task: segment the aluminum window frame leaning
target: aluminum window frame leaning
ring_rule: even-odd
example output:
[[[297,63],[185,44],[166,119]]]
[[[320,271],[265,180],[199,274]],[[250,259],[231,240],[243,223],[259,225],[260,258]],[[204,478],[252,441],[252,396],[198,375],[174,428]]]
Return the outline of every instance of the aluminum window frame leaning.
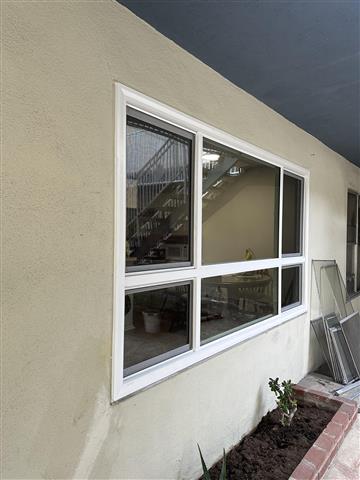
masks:
[[[308,246],[309,188],[309,171],[280,157],[217,129],[118,83],[115,83],[115,144],[114,269],[113,323],[111,400],[115,402],[163,380],[191,366],[285,322],[306,312],[308,301],[309,267],[307,258]],[[126,246],[126,121],[127,106],[195,135],[193,179],[192,246],[192,265],[180,267],[151,269],[142,271],[126,272],[125,250]],[[204,137],[223,145],[245,153],[280,169],[280,175],[278,233],[278,257],[264,260],[250,260],[220,264],[202,265],[202,146]],[[170,286],[180,282],[190,282],[192,291],[190,324],[192,343],[190,350],[128,376],[124,378],[123,369],[124,327],[124,305],[125,291],[163,285]],[[271,317],[202,345],[200,343],[201,305],[201,279],[209,277],[260,270],[277,267],[278,273],[278,313]],[[301,242],[302,253],[292,256],[282,256],[282,224],[283,180],[284,172],[299,177],[303,180],[303,197]],[[301,304],[281,312],[281,267],[300,264],[302,269],[301,296]]]

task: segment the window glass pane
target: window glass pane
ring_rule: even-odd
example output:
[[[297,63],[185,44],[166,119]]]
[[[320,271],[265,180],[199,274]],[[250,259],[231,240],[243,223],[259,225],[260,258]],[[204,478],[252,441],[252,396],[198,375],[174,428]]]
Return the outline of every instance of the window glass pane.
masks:
[[[134,293],[127,292],[125,296],[125,321],[124,344],[124,376],[128,375],[190,349],[190,330],[189,326],[190,300],[190,284],[183,284],[169,287],[138,291]]]
[[[355,254],[356,244],[352,243],[347,243],[346,269],[346,287],[348,294],[352,294],[356,292],[355,277]]]
[[[348,193],[348,197],[347,218],[347,242],[350,243],[355,243],[356,241],[356,231],[357,209],[357,198],[356,194]]]
[[[205,343],[277,314],[277,269],[269,269],[237,274],[202,279],[201,306],[201,342]]]
[[[126,260],[127,267],[165,264],[169,263],[190,262],[190,229],[192,140],[185,131],[183,136],[172,130],[182,131],[144,115],[139,114],[139,118],[135,117],[136,113],[130,110],[131,115],[127,115],[126,150]]]
[[[301,214],[302,192],[302,180],[294,177],[290,175],[284,174],[283,193],[283,212],[282,253],[285,254],[301,253]]]
[[[203,233],[202,246],[203,263],[207,264],[231,262],[254,259],[261,259],[277,257],[278,253],[278,206],[279,184],[279,168],[268,165],[240,152],[225,147],[204,139],[203,158],[202,219],[202,229]]]
[[[348,294],[353,294],[357,291],[356,278],[356,252],[357,248],[356,243],[356,230],[357,220],[359,213],[357,210],[357,195],[353,193],[349,192],[348,194],[347,213],[347,241],[346,264],[346,286]]]
[[[292,267],[284,267],[282,270],[282,308],[287,307],[291,305],[300,303],[300,277],[301,273],[300,266],[296,266]]]

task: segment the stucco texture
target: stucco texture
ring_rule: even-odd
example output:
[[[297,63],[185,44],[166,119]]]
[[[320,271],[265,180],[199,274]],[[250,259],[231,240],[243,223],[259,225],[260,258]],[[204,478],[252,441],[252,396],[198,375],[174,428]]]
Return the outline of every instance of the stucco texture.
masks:
[[[303,315],[111,407],[110,397],[112,320],[114,197],[114,81],[118,81],[179,110],[310,169],[310,258],[336,258],[344,272],[346,236],[346,188],[360,188],[359,170],[331,150],[229,82],[144,23],[119,4],[111,1],[11,1],[2,3],[3,88],[4,235],[3,250],[3,443],[2,474],[4,479],[72,478],[115,479],[133,478],[156,479],[191,479],[201,471],[195,442],[199,442],[209,463],[221,455],[221,449],[237,442],[274,403],[266,385],[269,375],[299,380],[318,360],[309,338],[309,318]]]

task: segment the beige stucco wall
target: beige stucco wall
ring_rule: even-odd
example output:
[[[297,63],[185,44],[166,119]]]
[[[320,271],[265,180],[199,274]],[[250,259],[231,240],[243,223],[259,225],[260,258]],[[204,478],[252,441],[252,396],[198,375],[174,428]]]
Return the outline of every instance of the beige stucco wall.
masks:
[[[316,360],[309,346],[309,319],[304,315],[118,404],[110,407],[110,378],[112,319],[114,140],[114,84],[115,79],[195,117],[311,170],[310,258],[336,258],[344,271],[346,230],[346,188],[360,188],[359,169],[180,49],[119,5],[111,1],[93,2],[13,2],[3,2],[3,115],[5,194],[3,216],[4,236],[3,381],[3,479],[14,478],[102,478],[188,479],[201,472],[195,442],[199,442],[209,463],[247,432],[273,402],[266,385],[270,374],[299,380]]]

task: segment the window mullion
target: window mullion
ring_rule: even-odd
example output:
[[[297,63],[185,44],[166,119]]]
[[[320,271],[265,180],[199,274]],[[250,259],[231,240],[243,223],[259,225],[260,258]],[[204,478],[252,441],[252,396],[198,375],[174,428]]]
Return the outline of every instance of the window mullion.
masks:
[[[278,286],[277,297],[278,295],[277,302],[277,310],[278,314],[281,314],[282,308],[282,269],[280,266],[277,270],[278,274],[278,283],[277,281]]]
[[[278,223],[279,227],[278,250],[278,254],[280,260],[282,257],[282,240],[283,218],[283,195],[284,173],[284,169],[280,166],[280,175],[279,198],[279,221]],[[278,313],[281,314],[282,296],[282,270],[280,266],[278,269]]]
[[[281,261],[281,265],[284,266],[301,264],[305,263],[306,259],[306,257],[304,256],[299,256],[293,255],[295,256],[287,256],[282,258]]]
[[[193,193],[194,197],[193,206],[193,213],[194,217],[193,228],[194,264],[197,274],[202,262],[202,160],[203,138],[202,133],[197,133],[195,137],[194,162],[194,186]],[[200,347],[201,310],[201,278],[197,277],[193,282],[192,297],[193,308],[192,309],[192,319],[193,347],[194,351],[197,351]]]
[[[269,268],[275,268],[280,266],[284,263],[282,259],[276,258],[271,259],[243,261],[239,262],[232,262],[220,264],[216,264],[204,265],[200,268],[199,275],[204,278],[221,275],[228,275],[266,269]],[[302,263],[301,262],[301,258],[300,256],[298,262]]]
[[[203,138],[201,133],[197,133],[195,139],[194,166],[194,200],[193,204],[194,214],[193,231],[194,265],[197,270],[201,266],[202,246],[202,152]]]
[[[183,268],[173,269],[158,271],[151,271],[140,274],[132,275],[127,275],[125,278],[125,285],[127,289],[140,288],[155,285],[167,284],[185,281],[189,281],[193,279],[196,275],[196,271],[192,266],[187,268]]]
[[[282,240],[283,218],[283,196],[284,174],[284,170],[281,166],[280,169],[280,175],[279,196],[279,220],[278,225],[279,229],[278,248],[278,254],[279,258],[282,258]]]
[[[194,279],[193,283],[192,294],[192,338],[192,342],[193,350],[196,351],[200,348],[200,339],[201,317],[201,278],[199,277]]]

